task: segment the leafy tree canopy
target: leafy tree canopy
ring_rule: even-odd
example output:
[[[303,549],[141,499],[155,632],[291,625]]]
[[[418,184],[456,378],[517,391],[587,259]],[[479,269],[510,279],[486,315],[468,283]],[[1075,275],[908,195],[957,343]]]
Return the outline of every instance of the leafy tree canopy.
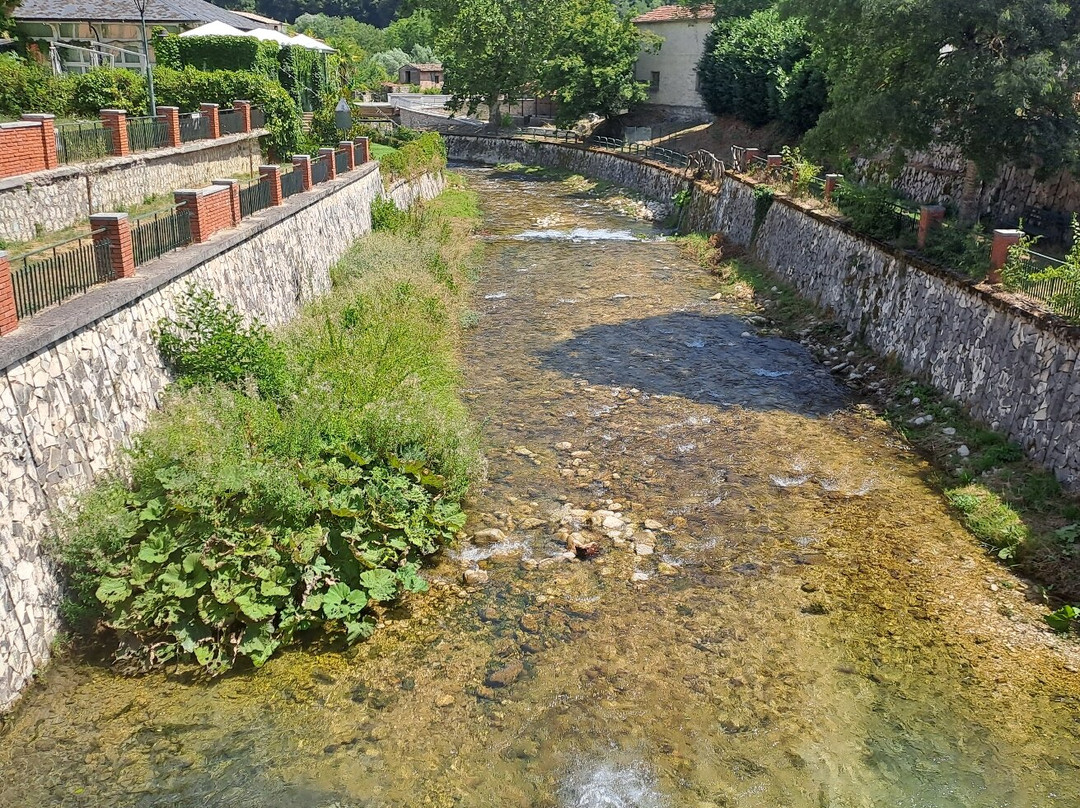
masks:
[[[363,23],[351,17],[334,17],[321,13],[315,14],[305,13],[296,18],[294,26],[298,31],[328,42],[340,50],[339,43],[349,51],[358,50],[370,54],[384,50],[387,46],[385,32],[368,23]]]
[[[833,153],[888,147],[916,150],[937,141],[956,146],[985,173],[1006,161],[1024,163],[1037,154],[1046,170],[1076,160],[1079,132],[1076,97],[1080,89],[1080,3],[1054,0],[781,0],[784,13],[802,20],[822,55],[830,87],[829,106],[807,141],[818,150]]]

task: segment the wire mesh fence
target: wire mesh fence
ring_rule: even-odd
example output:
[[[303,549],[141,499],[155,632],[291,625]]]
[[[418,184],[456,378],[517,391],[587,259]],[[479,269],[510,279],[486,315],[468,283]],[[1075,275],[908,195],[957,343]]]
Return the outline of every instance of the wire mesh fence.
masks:
[[[190,222],[190,214],[185,205],[179,205],[166,210],[147,214],[132,221],[131,228],[135,265],[139,266],[172,251],[193,243]]]
[[[112,133],[99,122],[80,122],[78,123],[60,124],[55,127],[55,135],[58,163],[65,164],[92,161],[110,156],[112,149]]]
[[[1006,289],[1028,298],[1037,305],[1053,313],[1071,320],[1080,320],[1080,270],[1071,263],[1028,249],[1013,254],[1003,273],[1002,279]]]
[[[324,155],[311,161],[312,181],[312,185],[326,182],[329,178],[329,159],[327,155]]]
[[[269,184],[260,180],[256,180],[246,186],[241,187],[239,193],[241,213],[242,218],[247,217],[263,209],[270,207],[271,201]]]
[[[130,152],[141,152],[165,147],[167,143],[167,128],[165,122],[153,117],[146,116],[127,119],[127,129]]]
[[[210,121],[208,117],[198,112],[179,115],[180,135],[181,142],[185,143],[210,137]]]
[[[84,292],[93,286],[110,280],[115,276],[110,259],[110,243],[105,239],[94,240],[104,231],[95,231],[89,235],[81,236],[10,259],[11,275],[15,299],[17,318],[23,319],[34,315],[44,309]]]
[[[295,168],[287,172],[282,172],[280,175],[282,191],[282,197],[286,198],[303,191],[303,176],[301,171]]]

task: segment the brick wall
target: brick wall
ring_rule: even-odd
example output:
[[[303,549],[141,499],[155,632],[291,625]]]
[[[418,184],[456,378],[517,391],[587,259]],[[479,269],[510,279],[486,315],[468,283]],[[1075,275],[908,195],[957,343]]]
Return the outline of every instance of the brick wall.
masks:
[[[42,171],[48,168],[42,135],[43,123],[39,121],[18,121],[0,124],[0,177],[9,177],[32,172]]]

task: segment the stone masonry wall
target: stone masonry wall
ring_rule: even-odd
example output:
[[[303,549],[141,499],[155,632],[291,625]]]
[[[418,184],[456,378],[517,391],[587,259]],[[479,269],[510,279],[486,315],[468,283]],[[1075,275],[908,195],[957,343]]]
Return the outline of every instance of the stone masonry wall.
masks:
[[[40,546],[57,514],[70,505],[72,496],[114,465],[119,451],[145,426],[169,380],[151,336],[156,323],[174,312],[174,301],[190,283],[209,288],[247,314],[275,327],[294,318],[304,303],[330,290],[330,268],[358,237],[371,230],[371,201],[385,191],[375,162],[243,222],[239,227],[216,234],[208,244],[189,247],[139,268],[140,277],[109,283],[53,311],[94,311],[95,295],[100,315],[26,355],[12,357],[9,347],[0,376],[0,711],[10,706],[37,667],[45,663],[57,628],[58,582]],[[440,175],[397,184],[390,190],[401,205],[436,195],[444,186]],[[33,337],[32,320],[4,340]]]
[[[769,268],[882,355],[896,357],[904,367],[966,405],[974,416],[1018,442],[1032,459],[1051,469],[1068,488],[1080,489],[1080,374],[1073,373],[1080,350],[1080,329],[1065,326],[1049,317],[1018,308],[984,287],[979,287],[859,235],[778,195],[751,245],[755,253]],[[512,161],[558,167],[609,180],[664,200],[688,182],[665,167],[640,163],[622,156],[551,143],[537,144],[481,138],[448,137],[452,158],[491,164]],[[686,221],[686,229],[720,232],[735,242],[750,247],[754,218],[753,184],[728,174],[718,188],[695,185]]]
[[[86,220],[93,213],[112,212],[159,194],[171,194],[174,189],[204,186],[212,180],[256,171],[262,160],[257,132],[231,136],[215,140],[197,141],[177,147],[71,166],[0,180],[0,240],[19,241],[34,238],[38,233],[60,230]]]

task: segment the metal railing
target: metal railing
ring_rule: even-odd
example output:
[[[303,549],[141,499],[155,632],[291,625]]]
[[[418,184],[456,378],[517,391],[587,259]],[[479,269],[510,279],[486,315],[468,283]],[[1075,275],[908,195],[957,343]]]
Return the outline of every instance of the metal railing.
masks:
[[[99,122],[79,122],[81,123],[60,124],[55,127],[55,135],[58,163],[65,164],[92,161],[110,156],[112,152],[112,133]]]
[[[1010,261],[1002,273],[1005,289],[1031,299],[1039,306],[1055,314],[1074,320],[1080,320],[1080,273],[1059,259],[1027,249],[1019,261]]]
[[[343,150],[337,150],[334,155],[335,163],[335,172],[338,174],[346,173],[349,169],[347,153]]]
[[[581,143],[584,141],[579,134],[572,130],[561,130],[556,128],[538,127],[524,127],[517,131],[521,136],[525,137],[549,140],[557,142]]]
[[[241,187],[239,193],[241,213],[241,217],[245,218],[261,210],[270,207],[271,203],[270,190],[268,183],[257,180],[245,186]]]
[[[688,155],[688,168],[696,179],[706,179],[718,184],[724,177],[727,165],[712,153],[705,150],[698,150]]]
[[[32,316],[43,309],[86,291],[93,286],[113,279],[114,273],[110,258],[110,243],[106,240],[93,240],[104,231],[95,232],[37,250],[10,259],[12,284],[14,289],[17,318],[22,319]]]
[[[182,143],[203,139],[210,138],[210,122],[208,117],[198,112],[181,114],[179,118],[180,138]]]
[[[250,121],[252,129],[258,129],[265,128],[266,124],[266,119],[264,111],[260,108],[252,107],[250,111]]]
[[[657,161],[676,168],[688,168],[690,161],[689,156],[683,153],[661,147],[649,145],[644,143],[628,143],[623,140],[602,136],[594,136],[587,141],[588,144],[598,148],[637,156],[645,159]]]
[[[287,198],[303,191],[303,175],[301,171],[295,168],[287,172],[282,172],[280,176],[282,192],[282,197]]]
[[[312,183],[314,185],[326,182],[329,178],[329,161],[328,156],[324,155],[311,161]]]
[[[142,152],[165,147],[167,143],[167,127],[165,122],[156,118],[147,116],[127,119],[127,129],[130,152]]]
[[[131,229],[135,266],[140,266],[169,252],[186,246],[192,243],[192,236],[190,222],[190,214],[185,205],[181,204],[168,209],[144,215],[132,221]]]
[[[241,110],[234,109],[220,110],[218,114],[219,120],[219,129],[221,135],[228,135],[240,133],[244,130],[244,117]]]

